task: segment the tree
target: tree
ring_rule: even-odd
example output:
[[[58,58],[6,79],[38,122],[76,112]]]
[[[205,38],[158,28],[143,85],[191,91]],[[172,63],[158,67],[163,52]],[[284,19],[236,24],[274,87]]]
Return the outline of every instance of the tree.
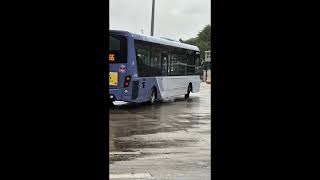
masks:
[[[197,37],[188,39],[189,40],[184,41],[184,43],[190,44],[199,47],[200,51],[200,55],[201,59],[204,59],[205,56],[204,51],[212,50],[211,49],[211,25],[207,25],[198,33]]]

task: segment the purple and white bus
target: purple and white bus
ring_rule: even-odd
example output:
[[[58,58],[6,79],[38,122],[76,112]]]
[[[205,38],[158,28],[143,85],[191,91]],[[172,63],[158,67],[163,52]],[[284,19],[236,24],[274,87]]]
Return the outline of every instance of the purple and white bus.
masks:
[[[154,103],[159,100],[184,95],[186,99],[189,98],[190,92],[194,93],[199,91],[200,85],[200,76],[197,72],[196,69],[199,64],[199,49],[198,47],[167,39],[141,35],[132,33],[126,31],[110,30],[109,35],[109,102],[118,101],[133,102],[137,103],[146,102]]]

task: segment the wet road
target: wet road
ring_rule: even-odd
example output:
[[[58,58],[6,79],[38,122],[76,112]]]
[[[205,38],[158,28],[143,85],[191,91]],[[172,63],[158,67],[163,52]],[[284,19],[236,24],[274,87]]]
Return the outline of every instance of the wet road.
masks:
[[[210,179],[210,173],[211,163],[210,156],[211,118],[210,85],[202,83],[199,93],[191,94],[189,101],[185,100],[183,96],[154,105],[123,104],[110,109],[109,146],[109,174],[110,179],[199,179],[201,180]]]

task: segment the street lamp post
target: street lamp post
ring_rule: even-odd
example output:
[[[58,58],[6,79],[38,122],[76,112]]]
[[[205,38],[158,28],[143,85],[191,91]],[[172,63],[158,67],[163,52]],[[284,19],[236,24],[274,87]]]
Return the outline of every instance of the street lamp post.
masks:
[[[151,22],[151,36],[155,35],[154,34],[154,14],[155,4],[155,0],[152,0],[152,15],[151,19],[152,17]]]

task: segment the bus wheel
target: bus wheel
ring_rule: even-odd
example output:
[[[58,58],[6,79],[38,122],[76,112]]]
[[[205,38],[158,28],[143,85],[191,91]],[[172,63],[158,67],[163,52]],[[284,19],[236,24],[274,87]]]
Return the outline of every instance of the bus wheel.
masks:
[[[187,92],[187,94],[185,94],[185,99],[189,99],[190,94],[191,90],[191,88],[190,84],[189,84]]]
[[[152,88],[150,94],[150,102],[149,100],[150,104],[155,104],[156,100],[156,92],[155,88]]]
[[[109,107],[114,107],[115,106],[113,102],[111,101],[109,101]]]

